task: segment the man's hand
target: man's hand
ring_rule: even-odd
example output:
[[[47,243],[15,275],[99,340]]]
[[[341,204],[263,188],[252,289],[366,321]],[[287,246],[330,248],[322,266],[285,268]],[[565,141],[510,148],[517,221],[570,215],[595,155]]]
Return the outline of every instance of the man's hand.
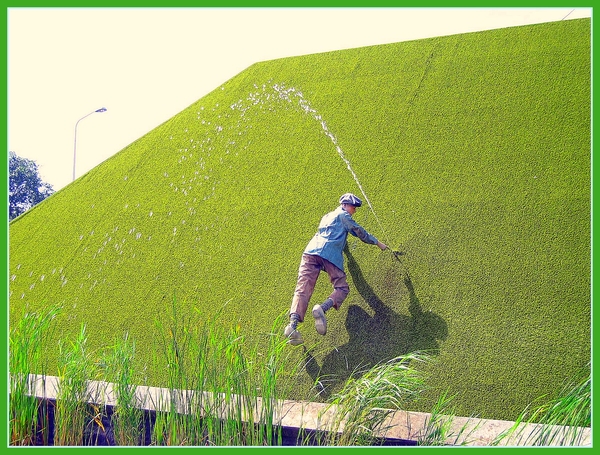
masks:
[[[380,241],[378,241],[377,246],[383,251],[387,249],[388,248],[387,245],[386,245]]]

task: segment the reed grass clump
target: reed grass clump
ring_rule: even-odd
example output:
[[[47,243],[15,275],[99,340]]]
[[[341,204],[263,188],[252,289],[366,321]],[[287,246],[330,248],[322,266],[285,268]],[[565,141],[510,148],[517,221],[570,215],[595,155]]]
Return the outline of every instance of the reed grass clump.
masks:
[[[52,330],[52,321],[60,308],[53,308],[45,313],[26,313],[20,323],[10,332],[10,445],[52,445],[59,446],[100,445],[101,440],[108,445],[131,446],[282,446],[283,439],[280,421],[283,397],[294,384],[294,376],[303,368],[277,329],[282,324],[280,319],[275,320],[271,331],[264,334],[268,343],[251,343],[238,324],[228,328],[213,317],[200,327],[191,326],[181,319],[174,300],[171,319],[156,322],[161,337],[157,342],[157,356],[166,356],[170,382],[160,395],[142,396],[136,383],[140,380],[135,364],[135,342],[126,334],[100,354],[88,348],[86,327],[82,326],[76,340],[64,340],[59,346],[61,362],[52,436],[48,413],[32,392],[37,386],[28,370],[44,374],[42,348],[47,333]],[[404,409],[426,389],[425,366],[434,360],[428,353],[416,352],[397,357],[368,369],[354,372],[339,392],[332,396],[321,414],[319,428],[313,436],[302,427],[295,445],[348,446],[372,446],[381,444],[392,422],[388,419],[395,411]],[[569,384],[559,397],[535,408],[531,413],[524,411],[514,427],[499,436],[491,445],[506,445],[515,441],[519,446],[582,445],[585,430],[591,427],[591,378],[589,369],[582,379]],[[469,437],[475,428],[467,422],[462,428],[454,425],[454,409],[448,405],[453,398],[444,393],[438,400],[417,441],[419,446],[469,445]],[[150,420],[143,409],[150,403],[156,411],[149,439],[144,439],[145,426]],[[111,402],[112,413],[108,411],[107,401]],[[102,382],[103,387],[89,387]]]
[[[538,446],[552,445],[557,446],[572,446],[581,445],[584,434],[582,430],[591,427],[591,363],[576,380],[567,382],[557,397],[534,407],[532,411],[524,410],[510,430],[500,435],[494,443],[496,445],[509,438],[523,445]],[[534,431],[525,432],[523,422],[534,426]]]
[[[469,445],[470,441],[469,437],[478,429],[478,424],[471,425],[471,419],[467,419],[467,422],[462,425],[455,425],[455,418],[456,414],[455,409],[451,404],[453,397],[444,392],[435,404],[427,421],[421,437],[418,438],[418,446],[462,446]]]
[[[135,342],[131,340],[127,332],[122,338],[117,338],[114,345],[109,348],[102,359],[103,375],[112,385],[116,403],[111,417],[111,421],[115,444],[121,446],[138,446],[142,440],[140,434],[143,427],[144,414],[142,410],[142,403],[136,392],[135,372],[134,368]]]
[[[59,383],[55,411],[55,445],[66,446],[74,446],[82,444],[85,427],[90,421],[89,417],[88,392],[88,382],[90,378],[94,378],[96,373],[94,361],[92,354],[88,347],[87,341],[86,326],[82,325],[77,338],[73,341],[59,342],[59,357],[61,366],[59,370]],[[91,415],[92,421],[99,422],[100,412],[97,408],[96,412]]]
[[[18,324],[12,327],[9,336],[9,357],[10,395],[9,399],[10,415],[9,428],[11,445],[33,445],[36,441],[36,429],[40,403],[30,392],[35,388],[31,373],[45,374],[45,359],[44,354],[45,343],[51,335],[52,322],[61,309],[58,305],[44,312],[25,312]],[[47,428],[43,427],[40,432],[42,441],[47,441]]]
[[[278,404],[288,386],[281,383],[282,374],[292,374],[299,367],[289,361],[285,341],[276,330],[282,322],[280,317],[274,321],[272,330],[264,335],[267,339],[265,343],[251,344],[238,325],[228,328],[218,322],[220,312],[196,329],[189,324],[188,315],[180,315],[174,298],[171,318],[166,321],[156,321],[160,338],[157,353],[167,359],[170,394],[156,405],[164,411],[157,414],[152,441],[158,445],[198,445],[221,446],[273,445],[281,441],[281,429],[274,424],[274,417],[278,410]]]
[[[335,409],[329,430],[321,440],[322,445],[365,446],[373,445],[380,435],[385,433],[385,422],[394,410],[402,409],[413,399],[419,396],[424,387],[424,375],[415,367],[415,363],[431,361],[431,357],[423,353],[411,353],[377,365],[365,372],[356,372],[346,383],[342,390],[332,397],[330,405],[324,412]]]

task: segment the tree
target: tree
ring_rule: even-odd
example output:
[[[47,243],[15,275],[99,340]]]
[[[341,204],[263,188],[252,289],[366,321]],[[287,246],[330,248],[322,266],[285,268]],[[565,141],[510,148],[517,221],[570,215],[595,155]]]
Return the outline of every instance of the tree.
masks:
[[[38,165],[32,160],[19,157],[15,152],[9,151],[9,220],[12,220],[28,210],[49,196],[55,192],[51,185],[42,181],[38,173]]]

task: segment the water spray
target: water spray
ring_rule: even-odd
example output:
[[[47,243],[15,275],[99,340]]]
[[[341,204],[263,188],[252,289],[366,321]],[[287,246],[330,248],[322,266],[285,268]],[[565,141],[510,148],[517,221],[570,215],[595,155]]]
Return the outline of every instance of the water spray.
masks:
[[[331,141],[335,148],[337,153],[344,163],[351,174],[359,189],[365,201],[381,230],[391,253],[393,258],[402,264],[400,257],[406,253],[392,250],[389,246],[391,243],[385,229],[361,183],[349,160],[340,146],[336,137],[331,131],[322,117],[310,104],[304,97],[302,92],[293,87],[287,87],[283,84],[274,83],[271,87],[280,99],[294,106],[298,106],[304,113],[310,116],[320,124],[324,133]],[[260,92],[250,94],[247,100],[251,102],[250,106],[241,101],[232,105],[232,109],[236,109],[240,110],[243,116],[248,109],[253,106],[262,104],[270,99],[272,95],[267,92],[267,84],[263,84],[261,93],[267,97],[264,99]],[[256,89],[260,88],[255,85]]]
[[[390,244],[388,235],[384,228],[358,178],[349,161],[346,157],[335,136],[330,130],[322,117],[315,109],[311,107],[307,100],[304,98],[302,93],[294,88],[286,88],[285,86],[274,84],[273,87],[282,99],[292,103],[291,96],[295,96],[301,109],[308,115],[312,116],[321,126],[326,136],[330,138],[338,154],[343,161],[353,177],[367,204],[374,216],[378,224],[386,239],[386,244]],[[396,252],[391,251],[397,259]]]

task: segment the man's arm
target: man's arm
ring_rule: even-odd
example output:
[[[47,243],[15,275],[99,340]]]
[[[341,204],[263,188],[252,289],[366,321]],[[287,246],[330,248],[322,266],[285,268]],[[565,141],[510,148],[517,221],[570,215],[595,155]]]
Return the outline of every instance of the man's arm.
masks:
[[[343,219],[348,231],[353,235],[358,238],[365,243],[377,245],[381,250],[387,249],[387,245],[386,245],[370,234],[361,226],[348,214],[346,213]]]

